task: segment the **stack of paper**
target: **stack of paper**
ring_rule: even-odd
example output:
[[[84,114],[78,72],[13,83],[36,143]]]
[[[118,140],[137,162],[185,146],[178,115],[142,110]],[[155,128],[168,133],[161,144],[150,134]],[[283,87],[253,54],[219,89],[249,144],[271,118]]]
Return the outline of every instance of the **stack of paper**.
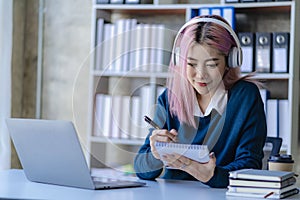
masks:
[[[296,186],[296,180],[293,172],[275,171],[264,170],[248,169],[239,170],[230,172],[229,179],[229,185],[227,190],[226,195],[231,196],[249,197],[260,198],[268,198],[279,199],[287,197],[298,193],[299,191]]]

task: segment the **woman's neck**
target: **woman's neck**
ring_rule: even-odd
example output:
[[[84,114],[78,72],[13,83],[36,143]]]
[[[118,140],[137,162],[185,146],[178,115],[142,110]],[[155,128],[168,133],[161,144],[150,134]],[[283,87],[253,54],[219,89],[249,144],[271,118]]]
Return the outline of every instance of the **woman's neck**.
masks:
[[[200,109],[202,112],[204,114],[211,100],[212,96],[209,92],[208,94],[204,95],[197,94],[196,97],[197,95],[198,106],[199,104]]]

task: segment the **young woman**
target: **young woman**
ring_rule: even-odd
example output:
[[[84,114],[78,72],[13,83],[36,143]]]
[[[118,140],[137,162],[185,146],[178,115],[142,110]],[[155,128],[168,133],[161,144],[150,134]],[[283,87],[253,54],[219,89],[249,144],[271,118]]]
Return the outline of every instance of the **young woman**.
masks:
[[[170,63],[170,77],[167,84],[167,88],[159,98],[154,120],[162,129],[152,129],[140,149],[135,159],[134,167],[139,178],[144,179],[154,179],[160,176],[167,179],[198,180],[212,187],[226,187],[229,182],[229,171],[245,168],[253,168],[260,169],[262,165],[263,151],[266,135],[266,120],[263,105],[257,85],[247,77],[241,78],[240,73],[240,68],[242,57],[240,46],[237,37],[226,21],[217,15],[197,17],[186,23],[180,30],[174,41],[173,57]],[[183,156],[172,154],[160,156],[154,145],[156,141],[165,142],[175,142],[189,144],[206,144],[211,152],[209,163],[200,163]],[[173,168],[164,168],[164,163]]]

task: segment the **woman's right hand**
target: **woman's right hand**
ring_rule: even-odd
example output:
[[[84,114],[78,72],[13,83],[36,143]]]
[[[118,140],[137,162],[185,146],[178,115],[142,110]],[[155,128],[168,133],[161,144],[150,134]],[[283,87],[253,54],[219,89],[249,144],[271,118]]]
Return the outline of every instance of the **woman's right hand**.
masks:
[[[169,131],[165,129],[156,129],[154,130],[153,130],[152,134],[149,139],[150,139],[150,143],[151,151],[153,155],[156,159],[160,159],[160,157],[155,147],[155,142],[177,142],[177,136],[178,134],[176,130],[174,129],[173,129]]]

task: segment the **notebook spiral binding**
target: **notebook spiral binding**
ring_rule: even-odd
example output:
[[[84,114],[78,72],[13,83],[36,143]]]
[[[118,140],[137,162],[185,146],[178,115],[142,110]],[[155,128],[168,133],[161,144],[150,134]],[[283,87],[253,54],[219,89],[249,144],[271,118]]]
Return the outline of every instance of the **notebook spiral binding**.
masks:
[[[155,146],[158,147],[164,147],[175,148],[190,149],[197,150],[201,149],[205,149],[207,148],[206,146],[198,145],[188,144],[172,143],[160,142],[156,142]]]

